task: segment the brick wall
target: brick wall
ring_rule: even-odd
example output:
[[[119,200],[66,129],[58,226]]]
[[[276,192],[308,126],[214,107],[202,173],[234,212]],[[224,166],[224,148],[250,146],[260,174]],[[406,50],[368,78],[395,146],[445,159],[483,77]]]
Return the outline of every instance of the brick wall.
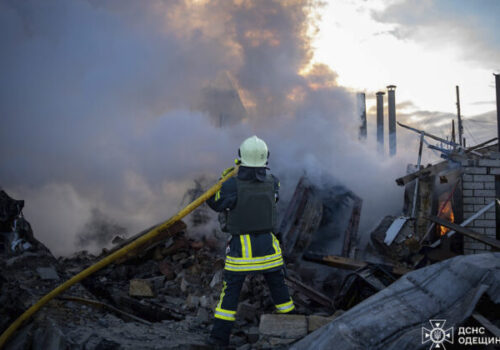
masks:
[[[469,218],[489,203],[495,200],[496,194],[496,177],[500,176],[500,159],[480,159],[478,160],[470,160],[463,162],[464,172],[462,176],[463,184],[463,208],[464,220]],[[467,227],[478,233],[484,234],[493,238],[497,238],[496,216],[495,205],[487,212],[470,223]],[[464,254],[472,254],[484,252],[490,250],[490,247],[480,242],[464,236]]]

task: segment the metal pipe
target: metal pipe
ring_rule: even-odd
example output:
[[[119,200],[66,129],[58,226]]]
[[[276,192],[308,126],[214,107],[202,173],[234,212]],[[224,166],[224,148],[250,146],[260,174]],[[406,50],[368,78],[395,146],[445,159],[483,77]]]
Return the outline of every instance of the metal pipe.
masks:
[[[480,210],[476,213],[461,223],[460,226],[464,227],[476,219],[487,211],[495,205],[495,201],[493,201],[487,205]],[[447,233],[447,236],[450,237],[457,232],[453,230]]]
[[[457,84],[456,89],[456,97],[457,101],[456,104],[457,108],[458,128],[459,140],[459,144],[464,147],[465,147],[463,140],[463,127],[462,123],[460,105],[459,87]]]
[[[416,203],[418,194],[419,182],[419,178],[417,177],[414,191],[412,207],[412,212],[411,217],[415,219],[416,209]],[[417,171],[420,170],[420,166],[421,162],[422,152],[424,138],[424,134],[423,131],[420,135],[420,139],[419,150],[417,165]]]
[[[460,226],[464,227],[476,219],[487,211],[495,205],[495,201],[493,201],[487,205],[475,214],[466,220],[461,223]],[[436,241],[432,244],[431,243],[430,247],[434,248],[440,245],[442,238],[442,237]],[[447,233],[446,236],[450,237],[457,232],[453,230]]]
[[[379,152],[383,154],[384,152],[384,107],[383,96],[385,93],[381,91],[380,91],[376,93],[377,109],[377,148]]]
[[[497,131],[498,139],[500,140],[500,74],[493,74],[495,75],[496,95],[497,116]],[[498,144],[498,149],[500,152],[500,142]]]
[[[452,123],[452,132],[451,141],[454,143],[456,143],[455,126],[455,121],[453,118]]]
[[[360,117],[359,138],[361,140],[365,140],[367,136],[367,129],[366,108],[366,96],[364,92],[361,92],[357,94],[357,96],[358,116]]]
[[[397,150],[396,127],[396,117],[395,96],[395,92],[396,86],[394,85],[387,86],[388,92],[388,109],[389,143],[389,148],[390,156],[394,156]]]

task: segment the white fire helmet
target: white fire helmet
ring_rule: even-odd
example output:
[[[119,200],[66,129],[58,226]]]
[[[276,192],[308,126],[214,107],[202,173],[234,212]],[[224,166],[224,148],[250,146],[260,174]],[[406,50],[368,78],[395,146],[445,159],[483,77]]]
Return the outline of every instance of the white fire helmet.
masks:
[[[250,137],[243,141],[239,149],[239,156],[241,160],[241,165],[248,167],[262,167],[266,166],[269,154],[268,148],[265,142],[261,139],[254,135],[255,136]]]

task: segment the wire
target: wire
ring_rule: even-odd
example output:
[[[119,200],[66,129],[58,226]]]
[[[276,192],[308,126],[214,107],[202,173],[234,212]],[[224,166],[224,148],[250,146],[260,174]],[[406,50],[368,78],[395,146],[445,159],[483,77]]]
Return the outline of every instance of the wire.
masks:
[[[479,143],[475,138],[468,127],[467,124],[462,122],[462,124],[465,128],[469,135],[471,137],[475,144],[478,144]]]
[[[468,121],[478,124],[495,125],[496,125],[496,122],[487,120],[468,119],[467,121]]]

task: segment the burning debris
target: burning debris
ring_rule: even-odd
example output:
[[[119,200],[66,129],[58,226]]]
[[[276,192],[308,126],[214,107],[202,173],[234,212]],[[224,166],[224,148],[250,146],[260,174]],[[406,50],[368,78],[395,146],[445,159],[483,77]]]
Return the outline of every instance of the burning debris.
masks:
[[[402,261],[414,268],[462,254],[486,252],[497,246],[499,240],[495,210],[495,198],[499,195],[494,191],[500,187],[496,184],[500,167],[500,158],[496,145],[486,146],[497,139],[492,139],[473,147],[466,148],[426,132],[399,123],[401,126],[421,134],[418,166],[408,166],[408,174],[396,180],[397,184],[405,187],[404,207],[403,212],[399,218],[389,216],[383,219],[378,226],[371,234],[371,240],[378,253],[394,263]],[[425,136],[449,145],[448,150],[430,145],[429,147],[440,150],[445,161],[425,167],[420,166],[421,146],[426,143]],[[462,227],[473,224],[469,230]]]

